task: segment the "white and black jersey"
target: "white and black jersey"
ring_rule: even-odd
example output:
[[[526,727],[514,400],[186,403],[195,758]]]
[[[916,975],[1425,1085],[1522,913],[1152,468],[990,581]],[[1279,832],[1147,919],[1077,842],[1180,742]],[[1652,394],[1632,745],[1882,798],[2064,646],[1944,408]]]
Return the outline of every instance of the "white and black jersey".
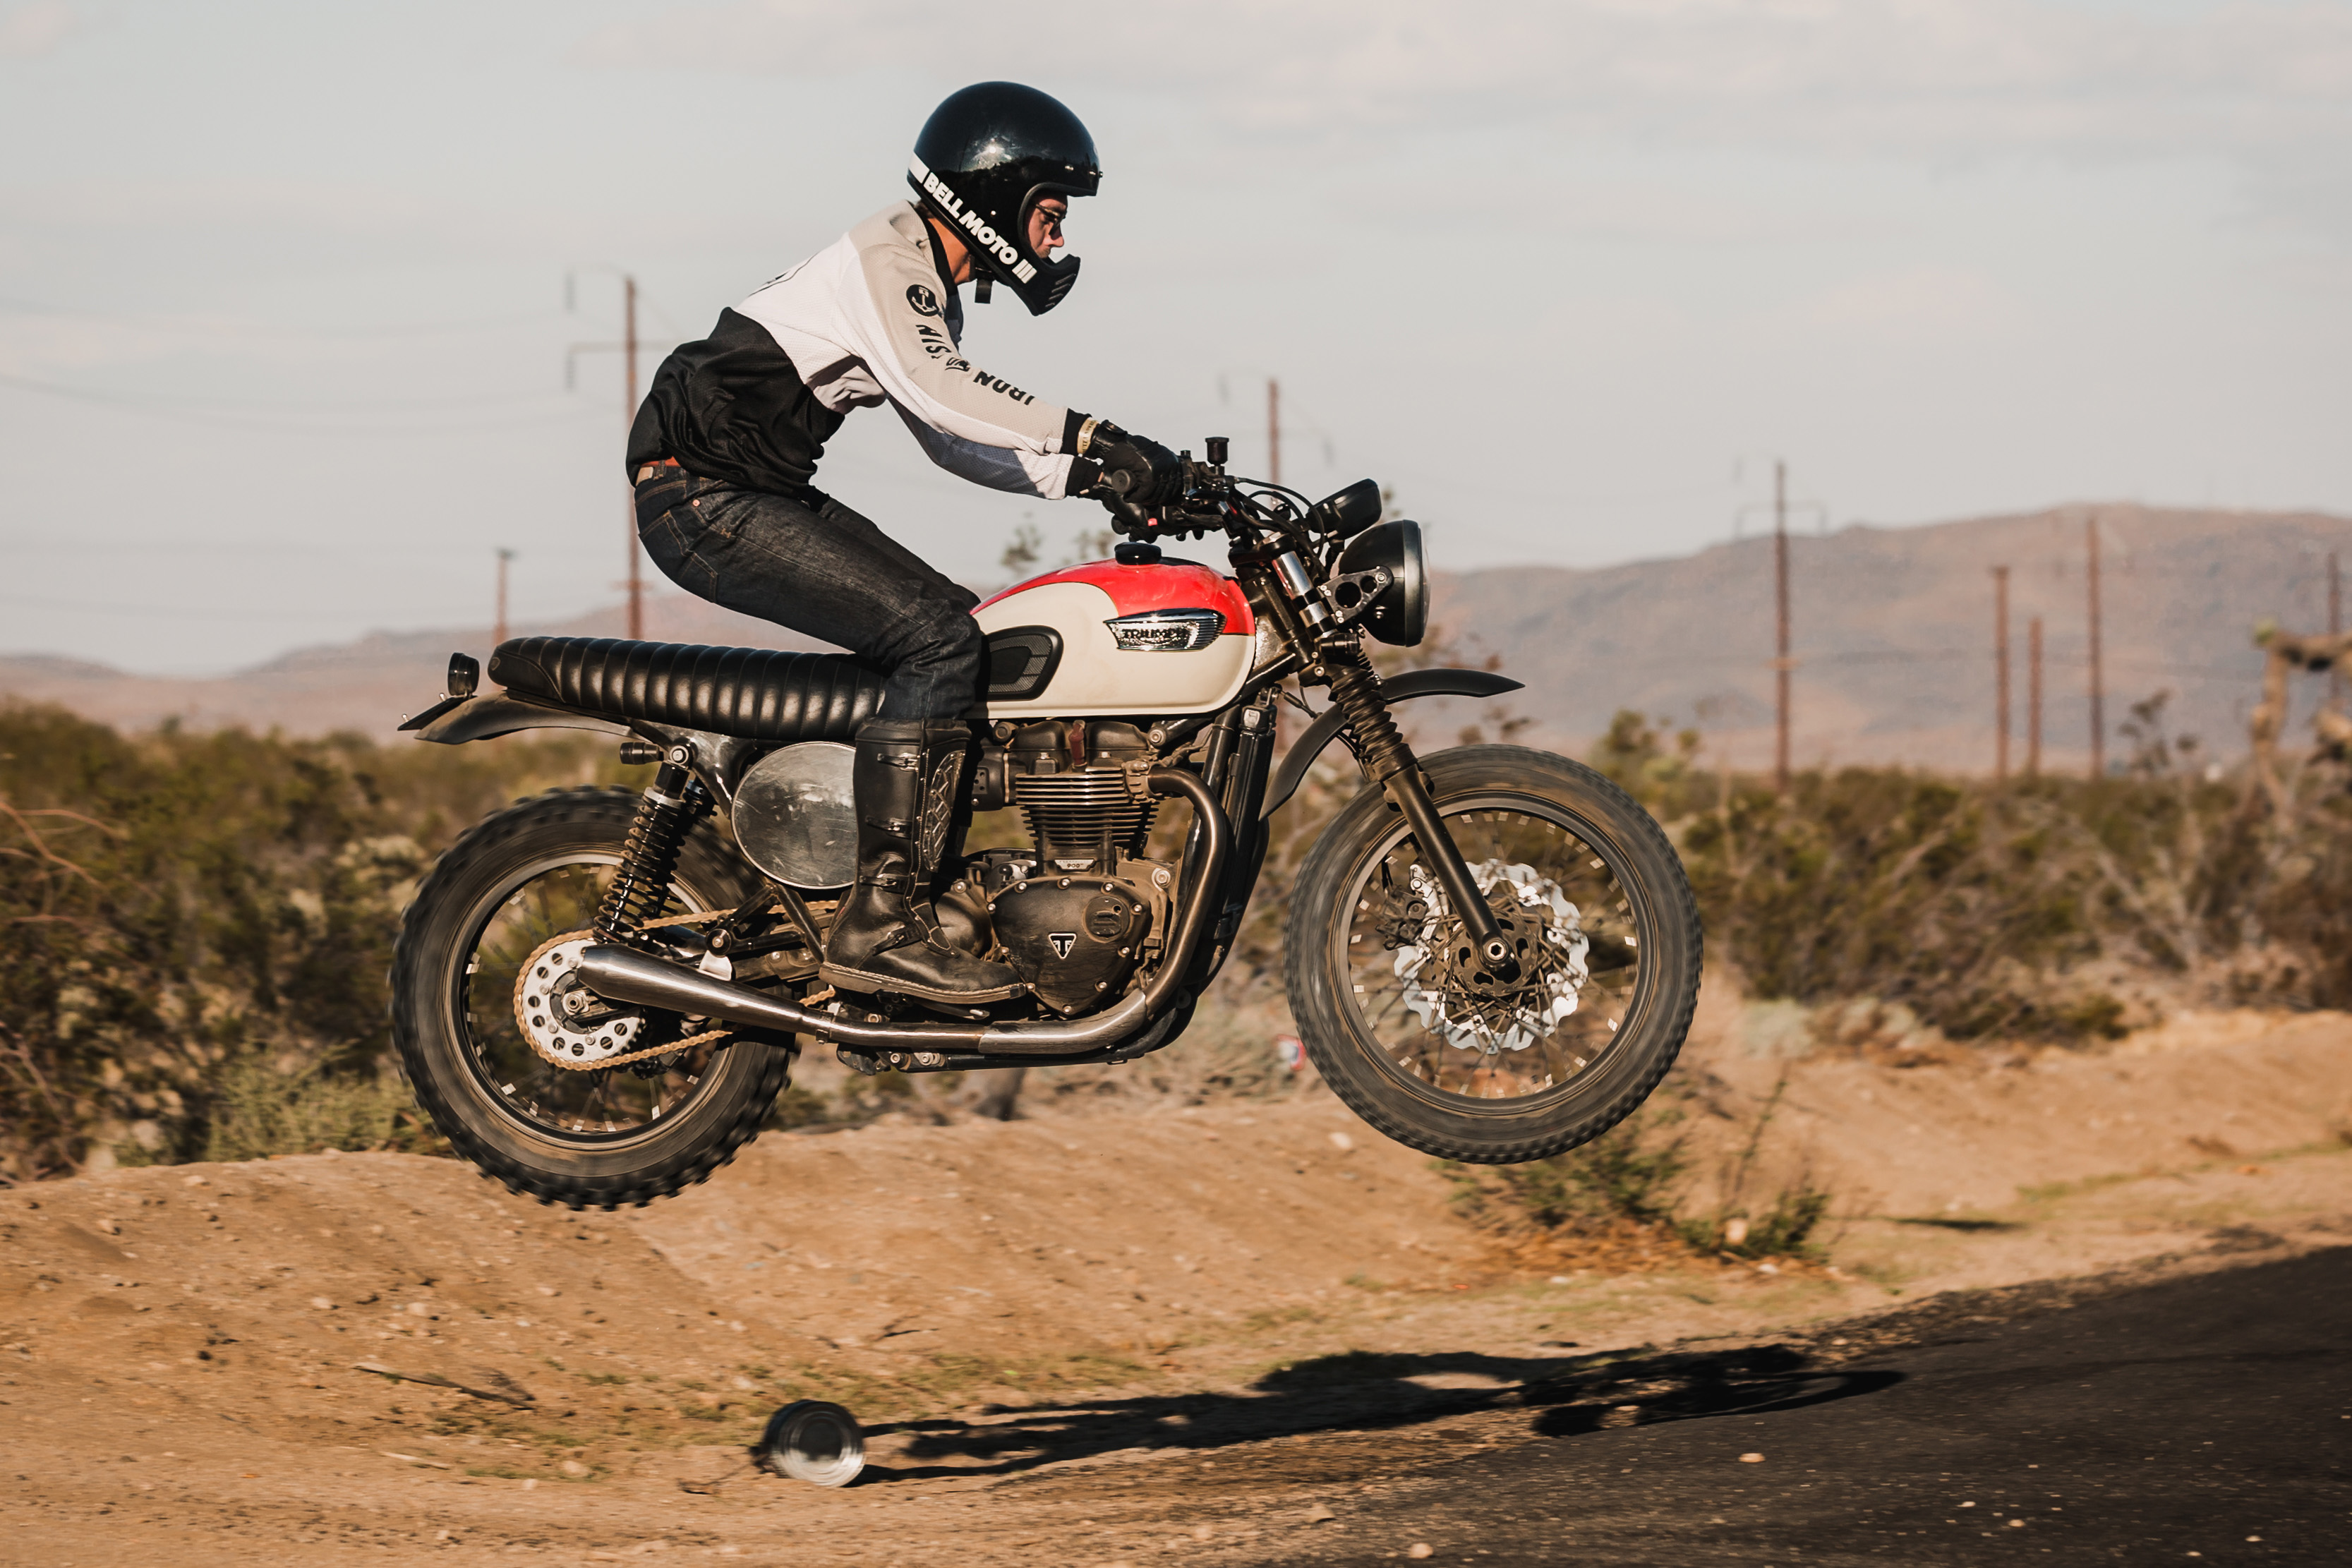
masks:
[[[630,469],[667,457],[689,472],[751,489],[805,498],[825,442],[852,408],[889,403],[940,466],[992,488],[1052,499],[1065,496],[1083,416],[1039,398],[971,363],[961,351],[961,300],[940,266],[933,237],[915,206],[899,202],[861,223],[837,241],[724,311],[709,338],[679,346],[661,364],[633,425],[626,455]]]

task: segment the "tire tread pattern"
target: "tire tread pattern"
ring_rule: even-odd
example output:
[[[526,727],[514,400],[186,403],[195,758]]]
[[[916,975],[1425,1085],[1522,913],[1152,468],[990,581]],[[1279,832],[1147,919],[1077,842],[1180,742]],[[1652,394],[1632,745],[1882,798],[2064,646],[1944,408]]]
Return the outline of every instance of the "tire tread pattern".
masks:
[[[758,1135],[775,1098],[788,1083],[792,1053],[743,1040],[740,1045],[767,1052],[761,1073],[727,1106],[702,1140],[622,1175],[573,1174],[531,1166],[474,1132],[461,1114],[425,1046],[437,1012],[435,937],[446,934],[434,928],[450,902],[463,900],[465,887],[507,853],[523,833],[574,825],[586,831],[605,828],[617,817],[623,832],[636,808],[636,794],[614,786],[582,785],[557,789],[517,802],[468,828],[436,861],[407,910],[395,948],[391,978],[393,1027],[406,1077],[418,1105],[458,1155],[518,1194],[575,1210],[642,1206],[706,1180]],[[706,848],[736,859],[705,822],[694,833]]]
[[[1547,1158],[1600,1136],[1633,1112],[1653,1092],[1672,1067],[1695,1015],[1703,963],[1703,937],[1687,875],[1670,841],[1650,813],[1613,782],[1581,763],[1529,747],[1481,745],[1457,748],[1423,758],[1442,813],[1448,798],[1486,789],[1521,788],[1552,796],[1586,795],[1579,814],[1627,831],[1659,866],[1664,886],[1645,889],[1661,923],[1688,937],[1676,973],[1659,976],[1669,1011],[1645,1029],[1649,1057],[1633,1080],[1566,1122],[1522,1138],[1474,1142],[1444,1130],[1435,1115],[1404,1096],[1382,1092],[1377,1076],[1355,1072],[1346,1054],[1355,1048],[1330,978],[1329,921],[1340,919],[1345,889],[1337,885],[1388,824],[1383,795],[1368,788],[1326,829],[1300,868],[1286,934],[1286,984],[1304,1043],[1328,1087],[1365,1122],[1394,1141],[1442,1159],[1478,1164],[1506,1164]]]

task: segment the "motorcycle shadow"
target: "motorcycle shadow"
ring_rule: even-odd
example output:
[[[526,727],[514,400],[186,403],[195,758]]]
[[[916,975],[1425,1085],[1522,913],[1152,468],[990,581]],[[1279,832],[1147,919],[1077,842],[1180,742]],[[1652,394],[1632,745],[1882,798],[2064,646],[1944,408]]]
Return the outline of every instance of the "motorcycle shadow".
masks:
[[[1001,1476],[1120,1455],[1181,1459],[1281,1440],[1399,1431],[1487,1411],[1522,1409],[1536,1413],[1528,1432],[1558,1439],[1660,1423],[1786,1411],[1880,1392],[1904,1381],[1900,1371],[1821,1366],[1803,1349],[1774,1344],[1717,1351],[1552,1357],[1508,1357],[1469,1352],[1397,1354],[1356,1352],[1307,1359],[1266,1374],[1241,1393],[1197,1393],[987,1408],[980,1421],[930,1419],[877,1425],[868,1437],[900,1436],[888,1461],[870,1463],[859,1484]]]

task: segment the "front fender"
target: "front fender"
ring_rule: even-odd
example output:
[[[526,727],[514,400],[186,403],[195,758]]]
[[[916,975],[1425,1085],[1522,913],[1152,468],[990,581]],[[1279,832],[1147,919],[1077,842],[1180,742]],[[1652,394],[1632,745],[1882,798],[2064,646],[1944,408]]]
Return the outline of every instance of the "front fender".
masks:
[[[1523,688],[1524,683],[1489,671],[1457,668],[1432,668],[1408,672],[1380,683],[1384,699],[1391,703],[1429,696],[1464,696],[1484,699]],[[1260,818],[1268,818],[1296,793],[1312,764],[1345,724],[1344,716],[1335,708],[1322,713],[1289,749],[1269,787]]]

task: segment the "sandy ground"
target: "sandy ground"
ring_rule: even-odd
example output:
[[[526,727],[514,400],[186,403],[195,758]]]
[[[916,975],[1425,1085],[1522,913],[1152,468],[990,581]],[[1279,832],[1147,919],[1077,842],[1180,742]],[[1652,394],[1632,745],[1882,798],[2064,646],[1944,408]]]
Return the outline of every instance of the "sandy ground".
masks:
[[[9,1477],[0,1563],[53,1564],[450,1560],[576,1563],[661,1554],[813,1563],[1282,1561],[1346,1529],[1347,1502],[1527,1424],[1513,1390],[1662,1344],[1833,1337],[1839,1323],[1938,1293],[2048,1279],[2211,1268],[2352,1241],[2352,1018],[2191,1016],[2101,1053],[1917,1068],[1773,1057],[1749,1015],[1727,1000],[1702,1016],[1678,1101],[1704,1197],[1769,1110],[1748,1192],[1804,1173],[1836,1195],[1830,1270],[1688,1263],[1632,1274],[1514,1274],[1451,1208],[1447,1175],[1366,1130],[1328,1098],[769,1137],[687,1196],[635,1214],[569,1215],[517,1200],[452,1163],[377,1154],[123,1171],[0,1194],[0,1473]],[[869,1422],[871,1468],[859,1486],[832,1492],[738,1470],[768,1411],[793,1397],[838,1398]]]

